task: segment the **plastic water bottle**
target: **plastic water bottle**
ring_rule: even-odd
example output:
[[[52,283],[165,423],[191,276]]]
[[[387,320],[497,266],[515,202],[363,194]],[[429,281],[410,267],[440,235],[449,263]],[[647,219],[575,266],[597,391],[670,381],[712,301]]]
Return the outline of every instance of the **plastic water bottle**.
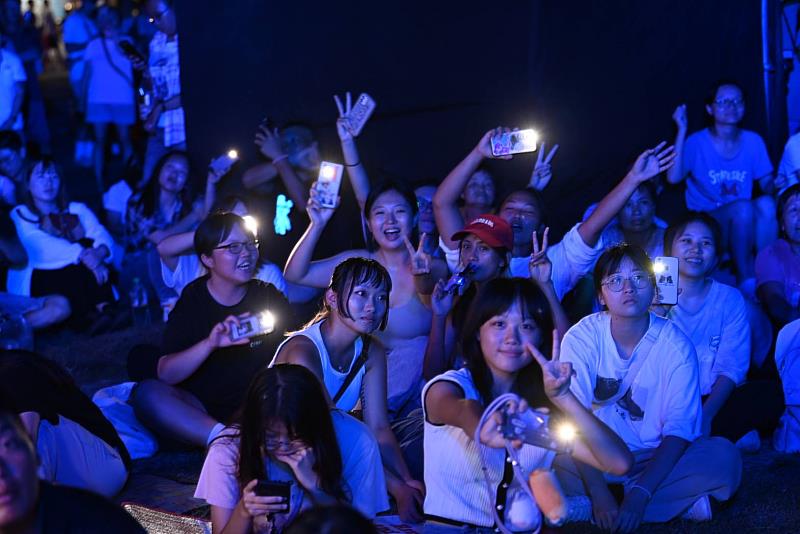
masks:
[[[151,322],[148,300],[147,290],[141,282],[139,278],[134,278],[132,287],[129,293],[134,324],[136,327],[149,325]]]

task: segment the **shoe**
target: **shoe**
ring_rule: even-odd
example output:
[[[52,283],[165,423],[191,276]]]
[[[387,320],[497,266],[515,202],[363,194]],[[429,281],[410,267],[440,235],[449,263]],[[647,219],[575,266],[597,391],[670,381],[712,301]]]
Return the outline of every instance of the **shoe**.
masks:
[[[690,521],[699,522],[708,521],[712,519],[712,513],[710,499],[707,495],[698,499],[681,517]]]
[[[736,447],[743,452],[752,453],[756,453],[760,450],[761,442],[760,437],[757,430],[751,430],[739,439],[735,444]]]
[[[568,511],[567,516],[562,523],[581,522],[588,522],[592,520],[593,516],[591,499],[587,496],[570,496],[566,498]]]

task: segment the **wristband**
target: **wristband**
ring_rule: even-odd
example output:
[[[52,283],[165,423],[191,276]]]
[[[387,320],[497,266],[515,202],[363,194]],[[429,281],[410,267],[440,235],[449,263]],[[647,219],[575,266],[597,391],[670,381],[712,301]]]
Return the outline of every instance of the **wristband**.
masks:
[[[652,494],[648,489],[638,484],[634,484],[631,488],[631,490],[636,489],[638,489],[645,493],[648,498],[648,500],[652,500],[653,495]]]
[[[349,164],[345,163],[344,166],[347,167],[356,167],[361,165],[360,159],[359,161],[353,164]]]
[[[288,159],[289,156],[285,154],[284,154],[277,157],[272,160],[272,164],[274,165],[277,163],[286,159]]]

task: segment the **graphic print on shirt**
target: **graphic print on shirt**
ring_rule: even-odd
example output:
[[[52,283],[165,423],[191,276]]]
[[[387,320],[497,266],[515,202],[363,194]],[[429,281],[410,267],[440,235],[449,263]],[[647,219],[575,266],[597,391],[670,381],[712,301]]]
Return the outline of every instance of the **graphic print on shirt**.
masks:
[[[594,398],[598,401],[602,402],[614,396],[618,392],[622,379],[609,378],[597,376],[596,380],[596,384],[594,392]]]
[[[628,419],[631,421],[642,421],[644,417],[644,410],[634,402],[632,398],[632,388],[629,388],[625,395],[618,401],[615,408],[618,414],[624,419]]]
[[[738,198],[740,194],[740,185],[746,182],[748,178],[748,171],[744,170],[709,170],[708,175],[709,181],[711,185],[718,185],[720,190],[720,196]]]
[[[717,353],[721,342],[721,336],[717,335],[715,336],[711,336],[709,342],[709,348],[711,352],[716,353]]]

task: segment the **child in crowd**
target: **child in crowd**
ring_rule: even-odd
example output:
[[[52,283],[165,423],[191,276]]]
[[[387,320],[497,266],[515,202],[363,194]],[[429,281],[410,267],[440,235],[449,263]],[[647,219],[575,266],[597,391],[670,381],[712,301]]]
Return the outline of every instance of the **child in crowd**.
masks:
[[[722,225],[724,248],[730,251],[735,270],[736,280],[747,296],[752,296],[755,290],[753,265],[754,251],[770,244],[774,241],[777,230],[774,219],[775,201],[770,195],[774,193],[773,168],[764,142],[757,133],[740,128],[745,110],[744,92],[738,82],[722,81],[714,85],[706,100],[706,111],[712,124],[686,138],[688,123],[685,104],[675,110],[673,117],[678,129],[675,142],[676,164],[667,174],[667,180],[674,184],[686,180],[686,205],[691,210],[711,213]],[[756,184],[766,195],[757,197],[753,189]]]
[[[360,422],[341,411],[331,408],[317,378],[304,367],[296,365],[277,365],[256,374],[231,425],[227,427],[211,442],[195,494],[211,505],[211,521],[215,532],[245,533],[252,532],[281,532],[301,511],[316,505],[350,503],[369,519],[388,508],[378,446],[368,429]],[[260,492],[259,485],[263,481],[288,484],[288,498]]]
[[[363,258],[350,258],[337,265],[326,293],[323,310],[303,329],[293,333],[279,348],[271,365],[288,363],[301,365],[311,370],[323,386],[323,390],[331,406],[350,412],[360,406],[364,421],[380,444],[386,472],[389,491],[397,502],[401,519],[417,522],[421,520],[417,510],[424,495],[424,485],[412,478],[402,456],[395,437],[389,425],[386,405],[387,393],[386,351],[381,342],[373,337],[374,331],[386,329],[392,281],[386,269],[376,261]]]
[[[425,413],[425,480],[428,491],[425,502],[425,511],[428,518],[424,532],[461,532],[492,528],[495,524],[494,508],[507,527],[514,531],[538,530],[540,515],[533,502],[531,513],[520,519],[518,513],[521,503],[510,506],[511,460],[504,451],[505,441],[494,417],[480,431],[481,444],[475,443],[473,438],[485,407],[502,394],[514,392],[524,400],[510,411],[524,412],[528,407],[552,407],[575,422],[581,436],[574,444],[573,456],[610,473],[621,475],[628,471],[633,459],[621,440],[579,403],[571,391],[572,367],[559,361],[559,342],[548,303],[542,291],[528,280],[495,278],[483,285],[470,307],[462,333],[462,340],[467,366],[457,371],[450,370],[428,382],[422,394]],[[549,469],[556,452],[525,444],[518,450],[519,466],[526,475],[538,469]],[[481,470],[481,454],[478,447],[492,447],[488,455],[486,481]],[[543,354],[552,352],[552,359],[548,360]]]
[[[664,522],[683,514],[692,519],[707,520],[711,518],[709,495],[721,501],[730,498],[740,483],[742,466],[739,451],[726,439],[703,437],[702,412],[697,355],[691,340],[672,322],[655,315],[648,310],[656,293],[651,261],[640,247],[624,244],[609,248],[598,260],[594,273],[595,289],[606,311],[587,316],[569,330],[562,343],[562,361],[571,363],[575,371],[571,389],[580,402],[619,435],[634,455],[636,461],[631,471],[621,476],[604,475],[590,466],[564,458],[557,459],[557,474],[567,494],[588,493],[592,500],[595,522],[603,529],[632,533],[642,522]],[[623,483],[625,497],[619,504],[609,490],[608,483]]]
[[[275,287],[253,278],[257,265],[258,243],[243,219],[232,213],[211,214],[195,231],[194,250],[209,273],[186,286],[171,314],[164,333],[160,356],[155,366],[155,378],[141,381],[132,392],[132,403],[140,420],[165,437],[196,446],[205,446],[213,439],[239,405],[250,379],[257,370],[269,363],[283,332],[295,324],[287,300]],[[246,316],[270,312],[274,321],[273,331],[264,337],[247,337],[234,341],[230,335]]]

